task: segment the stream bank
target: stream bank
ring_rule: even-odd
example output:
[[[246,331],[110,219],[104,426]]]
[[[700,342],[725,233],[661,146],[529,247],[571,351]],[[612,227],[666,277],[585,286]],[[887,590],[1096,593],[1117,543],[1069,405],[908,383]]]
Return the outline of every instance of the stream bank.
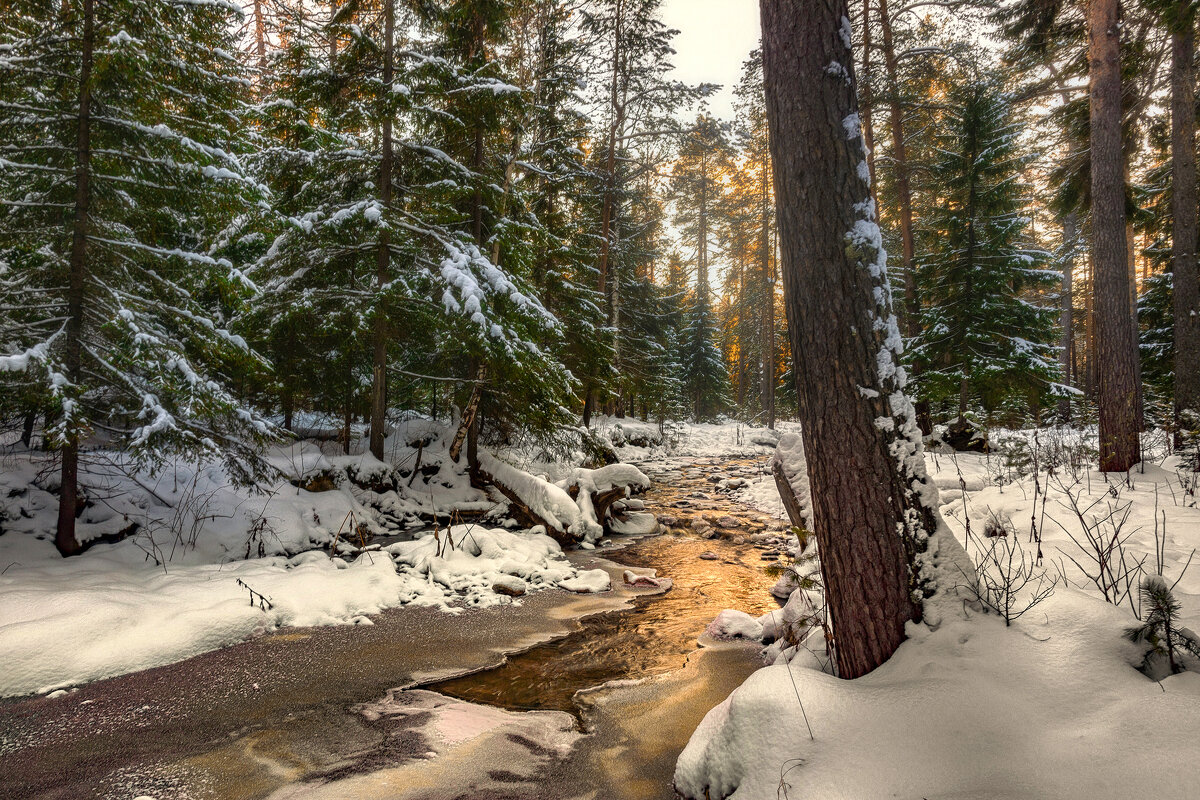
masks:
[[[371,626],[288,630],[174,665],[86,685],[65,697],[29,699],[0,706],[0,792],[5,797],[299,798],[304,797],[533,797],[668,798],[675,757],[702,716],[759,665],[754,648],[736,644],[697,650],[696,639],[721,608],[769,609],[771,579],[761,567],[771,559],[771,545],[748,538],[777,524],[716,490],[721,478],[762,468],[755,460],[711,460],[646,464],[655,484],[644,497],[647,507],[676,522],[670,533],[631,542],[626,548],[572,552],[572,562],[609,569],[615,589],[603,595],[573,595],[555,590],[532,595],[517,606],[469,611],[453,617],[428,609],[398,609],[375,617]],[[657,596],[621,584],[624,568],[654,569],[675,582],[670,592]]]

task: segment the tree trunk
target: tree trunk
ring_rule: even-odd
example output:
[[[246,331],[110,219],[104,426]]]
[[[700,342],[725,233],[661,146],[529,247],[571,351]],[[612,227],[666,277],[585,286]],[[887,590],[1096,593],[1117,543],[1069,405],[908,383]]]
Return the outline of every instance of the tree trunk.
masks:
[[[707,304],[709,294],[707,250],[708,239],[707,222],[707,177],[706,154],[702,152],[701,157],[700,187],[697,222],[698,231],[697,252],[697,294]]]
[[[764,154],[761,170],[760,197],[760,246],[759,250],[761,287],[763,298],[761,340],[762,357],[761,362],[761,382],[760,391],[763,411],[766,415],[768,429],[774,429],[775,381],[775,310],[774,269],[771,258],[770,205],[769,181],[770,177],[769,158]]]
[[[64,364],[71,387],[77,387],[81,377],[82,341],[84,318],[85,287],[88,270],[87,238],[90,219],[91,188],[90,183],[90,141],[91,79],[93,60],[95,14],[93,0],[83,0],[83,17],[76,140],[75,193],[67,298],[68,316],[65,329]],[[79,426],[76,421],[69,419],[64,427],[66,438],[61,449],[61,484],[55,545],[63,557],[81,552],[75,532],[78,502]]]
[[[457,463],[460,457],[462,447],[475,423],[475,419],[478,413],[481,397],[483,381],[486,373],[484,367],[480,366],[475,369],[476,380],[472,387],[470,395],[458,428],[449,448],[448,454],[453,461]]]
[[[1197,264],[1198,207],[1195,150],[1195,19],[1190,17],[1172,36],[1171,104],[1172,134],[1172,248],[1174,335],[1175,354],[1174,399],[1175,446],[1184,445],[1182,429],[1200,427],[1200,343],[1200,275]]]
[[[1134,384],[1136,388],[1135,405],[1135,416],[1138,432],[1145,430],[1144,419],[1144,394],[1141,374],[1140,333],[1138,317],[1138,293],[1136,271],[1136,239],[1132,223],[1127,220],[1126,227],[1129,312],[1134,338]]]
[[[1085,302],[1085,308],[1084,321],[1085,325],[1084,366],[1085,394],[1089,403],[1094,403],[1096,398],[1095,335],[1095,305],[1094,301],[1095,267],[1093,255],[1089,247],[1087,255],[1087,279],[1083,287]]]
[[[485,485],[481,475],[478,447],[483,415],[482,410],[477,410],[472,419],[467,432],[467,457],[469,480],[472,487],[481,489]]]
[[[911,488],[923,478],[921,449],[911,408],[905,400],[893,413],[887,398],[903,391],[896,368],[898,332],[888,296],[881,252],[867,237],[853,238],[850,232],[874,225],[868,182],[858,171],[866,159],[861,136],[848,140],[844,121],[857,111],[850,42],[842,36],[847,0],[761,0],[765,82],[786,304],[812,498],[813,527],[821,549],[824,580],[835,631],[839,676],[853,679],[884,663],[904,639],[905,624],[920,615],[909,573],[916,546],[935,519]],[[889,450],[911,448],[913,459],[900,461]],[[880,416],[896,421],[891,431],[875,423]]]
[[[915,278],[915,245],[911,190],[903,125],[903,112],[899,94],[898,61],[895,52],[887,0],[879,0],[879,7],[883,49],[890,99],[890,124],[893,150],[892,157],[900,215],[905,300],[901,316],[905,324],[905,335],[911,340],[920,335],[920,307]],[[933,432],[928,400],[919,400],[916,406],[918,423],[922,432],[927,435]],[[919,375],[919,369],[914,365],[914,373]]]
[[[332,70],[337,54],[337,46],[338,46],[336,34],[332,29],[333,20],[337,16],[339,8],[339,0],[330,0],[330,20],[331,28],[329,34],[329,43],[328,41],[330,69]]]
[[[1104,472],[1126,471],[1139,461],[1136,371],[1136,344],[1129,308],[1130,296],[1126,242],[1124,182],[1122,165],[1120,48],[1117,0],[1090,0],[1087,11],[1091,140],[1092,226],[1094,274],[1094,309],[1096,328],[1096,375],[1098,384],[1100,468]]]
[[[266,55],[266,43],[264,13],[262,5],[262,0],[253,0],[253,7],[255,44],[259,70],[265,74],[268,65]]]
[[[792,526],[802,528],[806,527],[803,515],[803,508],[797,497],[788,477],[784,466],[777,456],[771,460],[771,470],[779,494],[790,522]]]
[[[377,297],[377,306],[373,322],[373,352],[372,391],[369,448],[375,458],[382,460],[384,453],[387,395],[387,321],[382,301]],[[381,206],[386,211],[392,200],[392,117],[390,107],[392,94],[390,88],[393,80],[395,0],[384,0],[384,55],[383,74],[385,111],[382,122],[379,180],[379,194]],[[386,217],[380,233],[376,256],[376,293],[381,294],[388,281],[391,261],[390,246],[390,231],[386,228]]]
[[[863,133],[865,146],[867,151],[867,159],[872,192],[876,192],[876,170],[874,150],[874,136],[872,115],[873,109],[873,88],[871,80],[871,54],[872,44],[870,18],[871,0],[863,0],[862,23],[863,28],[862,45],[862,63],[863,71],[861,84]]]
[[[1071,212],[1064,216],[1063,227],[1064,256],[1062,268],[1063,273],[1060,303],[1061,352],[1060,357],[1061,381],[1066,386],[1072,386],[1073,318],[1073,306],[1072,287],[1075,252],[1078,243],[1079,231],[1078,216],[1076,212]],[[1070,397],[1065,395],[1057,401],[1060,421],[1069,421],[1071,417],[1071,404]]]
[[[22,433],[20,441],[24,447],[28,448],[30,445],[36,420],[36,413],[31,411],[25,414],[23,420]]]
[[[602,298],[606,300],[611,244],[611,231],[616,183],[616,152],[618,130],[623,121],[623,105],[620,101],[620,88],[622,73],[623,42],[622,38],[623,0],[616,0],[614,12],[613,59],[610,86],[610,104],[612,116],[607,134],[606,150],[605,179],[600,226],[600,255],[598,269],[598,289]]]

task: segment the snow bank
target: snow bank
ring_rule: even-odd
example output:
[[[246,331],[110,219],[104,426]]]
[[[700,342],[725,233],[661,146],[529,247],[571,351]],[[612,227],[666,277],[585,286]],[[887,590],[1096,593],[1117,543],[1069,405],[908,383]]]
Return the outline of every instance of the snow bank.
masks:
[[[370,622],[363,616],[404,604],[432,605],[455,614],[466,608],[517,602],[494,586],[522,587],[522,593],[557,587],[576,592],[598,592],[610,589],[608,574],[601,570],[577,571],[564,557],[558,544],[545,535],[463,525],[412,541],[368,551],[349,561],[314,550],[290,558],[274,557],[217,564],[170,565],[166,570],[128,563],[122,556],[128,545],[104,546],[106,550],[67,560],[54,555],[14,565],[0,579],[0,696],[36,693],[178,661],[284,626],[308,626]]]
[[[1167,679],[1161,688],[1130,666],[1139,657],[1120,636],[1125,614],[1070,588],[1057,594],[1044,606],[1049,622],[1006,628],[997,617],[979,617],[967,610],[946,618],[936,632],[913,624],[910,638],[884,667],[851,682],[794,663],[763,668],[707,715],[679,759],[674,778],[685,798],[776,798],[782,781],[796,794],[820,798],[925,797],[1193,798],[1196,779],[1195,742],[1200,735],[1200,674],[1187,673]],[[800,700],[816,738],[810,740]]]
[[[315,553],[219,564],[176,566],[167,571],[135,567],[99,552],[84,557],[10,568],[0,581],[0,696],[37,693],[170,663],[223,647],[282,626],[308,626],[350,623],[395,604],[405,584],[386,555],[367,553],[350,562]],[[266,599],[262,604],[249,593],[251,589]]]
[[[932,480],[941,488],[941,525],[929,554],[938,574],[939,594],[926,602],[926,624],[909,624],[909,638],[886,664],[863,678],[845,682],[823,671],[824,659],[804,649],[785,651],[779,641],[764,653],[775,664],[759,671],[707,716],[678,761],[675,781],[687,798],[776,798],[782,790],[819,798],[1012,797],[1193,798],[1200,771],[1195,764],[1195,742],[1200,736],[1200,673],[1187,672],[1155,684],[1136,670],[1143,652],[1122,637],[1135,618],[1129,605],[1108,605],[1067,556],[1087,560],[1069,534],[1082,539],[1082,524],[1099,524],[1115,510],[1130,559],[1154,565],[1158,530],[1164,572],[1173,582],[1200,541],[1200,511],[1181,485],[1189,480],[1172,460],[1118,477],[1057,465],[1054,476],[1022,474],[1018,455],[956,454],[927,457]],[[1032,551],[1031,530],[1040,535],[1045,568],[1060,562],[1064,577],[1051,597],[1008,627],[995,614],[983,614],[965,587],[975,571],[962,546],[971,525],[970,555],[979,558],[984,526],[997,517],[1009,525],[1009,537]],[[797,588],[783,610],[760,617],[764,639],[775,639],[791,620],[805,615],[812,599]],[[1182,625],[1200,626],[1200,574],[1191,568],[1174,589],[1183,607]],[[754,481],[741,496],[768,501],[766,478]],[[779,501],[764,509],[785,516]]]

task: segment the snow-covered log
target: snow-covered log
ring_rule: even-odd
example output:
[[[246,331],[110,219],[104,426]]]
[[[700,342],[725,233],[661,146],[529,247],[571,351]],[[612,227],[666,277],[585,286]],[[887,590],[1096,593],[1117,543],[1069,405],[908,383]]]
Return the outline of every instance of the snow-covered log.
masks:
[[[531,524],[543,526],[548,534],[562,543],[593,542],[611,531],[613,504],[649,487],[649,479],[637,468],[628,464],[615,464],[595,469],[578,468],[565,480],[554,483],[521,470],[489,453],[480,452],[481,476],[509,500],[518,514]]]
[[[771,461],[771,468],[779,493],[792,525],[811,529],[811,510],[807,469],[802,438],[797,434],[788,433],[780,437],[775,453]]]

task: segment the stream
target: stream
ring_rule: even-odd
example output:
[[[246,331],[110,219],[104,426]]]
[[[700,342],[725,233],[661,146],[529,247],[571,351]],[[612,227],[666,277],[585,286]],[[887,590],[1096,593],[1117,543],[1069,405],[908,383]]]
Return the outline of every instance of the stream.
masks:
[[[90,684],[61,699],[31,698],[0,705],[0,797],[294,800],[301,798],[524,798],[669,799],[675,760],[702,717],[760,665],[756,645],[698,640],[720,610],[733,607],[757,614],[778,607],[768,591],[775,581],[764,568],[779,557],[781,523],[733,500],[717,481],[761,474],[762,458],[655,461],[642,466],[654,483],[642,497],[647,509],[671,523],[659,536],[617,539],[616,546],[568,554],[578,567],[608,569],[615,589],[600,595],[572,595],[555,589],[524,598],[520,605],[473,610],[454,617],[429,609],[394,609],[374,618],[375,625],[285,630],[177,664]],[[621,582],[625,568],[651,569],[674,582],[666,593],[628,587]]]

